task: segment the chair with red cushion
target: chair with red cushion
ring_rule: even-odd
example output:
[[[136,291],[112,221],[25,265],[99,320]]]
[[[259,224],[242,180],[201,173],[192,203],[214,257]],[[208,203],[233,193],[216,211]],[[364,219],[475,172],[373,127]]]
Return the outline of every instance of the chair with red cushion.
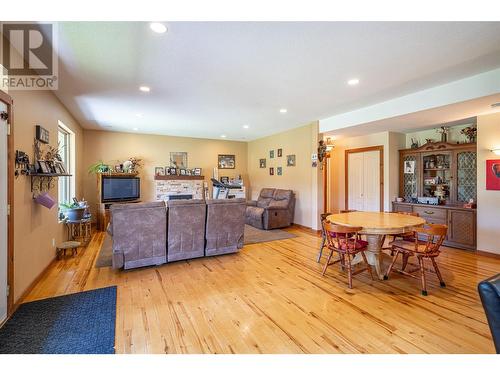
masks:
[[[391,248],[395,253],[393,260],[386,273],[383,279],[387,280],[389,275],[392,270],[398,256],[402,253],[403,259],[403,264],[402,268],[396,271],[405,275],[417,278],[413,273],[420,270],[420,275],[422,286],[422,295],[427,296],[426,277],[424,263],[424,259],[430,259],[434,268],[436,274],[440,282],[441,287],[447,286],[444,282],[435,259],[440,253],[440,248],[447,234],[448,226],[439,224],[426,224],[424,227],[415,229],[415,238],[413,242],[402,239],[391,242]],[[408,257],[413,255],[418,258],[419,268],[409,271],[405,271],[408,259]],[[425,241],[419,240],[419,238],[426,238]]]
[[[332,224],[325,221],[324,226],[326,235],[327,245],[330,250],[330,253],[323,269],[322,276],[326,273],[327,267],[333,264],[340,262],[342,270],[347,269],[349,288],[352,288],[352,276],[364,271],[368,271],[373,281],[373,277],[371,268],[367,261],[364,251],[366,250],[368,244],[366,241],[362,241],[357,233],[363,228],[359,227],[350,227]],[[358,253],[360,253],[366,265],[365,268],[353,272],[352,267],[352,258]],[[339,259],[332,262],[330,262],[334,252],[339,253]]]
[[[320,247],[317,258],[317,262],[320,263],[322,255],[323,249],[326,245],[326,234],[324,226],[324,224],[327,220],[327,217],[331,215],[333,213],[324,213],[320,215],[321,220],[321,224],[322,230],[321,229],[322,239]],[[354,210],[353,210],[349,212],[354,212]]]

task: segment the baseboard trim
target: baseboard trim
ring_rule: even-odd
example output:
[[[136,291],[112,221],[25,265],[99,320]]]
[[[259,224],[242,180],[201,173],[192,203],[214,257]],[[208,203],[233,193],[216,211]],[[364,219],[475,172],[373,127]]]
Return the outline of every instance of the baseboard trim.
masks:
[[[476,254],[484,256],[493,258],[500,259],[500,254],[498,253],[494,253],[486,251],[478,250],[475,251]]]
[[[57,259],[55,256],[53,259],[40,273],[30,284],[24,291],[20,297],[15,301],[13,307],[12,312],[9,317],[13,315],[18,308],[22,303],[22,302],[41,280],[52,266],[56,263]]]
[[[291,226],[297,229],[301,230],[308,233],[308,234],[319,235],[321,234],[321,230],[315,230],[310,227],[294,223]]]

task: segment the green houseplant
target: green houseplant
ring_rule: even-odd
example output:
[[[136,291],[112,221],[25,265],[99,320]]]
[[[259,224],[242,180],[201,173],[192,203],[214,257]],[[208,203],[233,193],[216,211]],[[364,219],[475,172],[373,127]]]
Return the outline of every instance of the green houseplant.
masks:
[[[93,174],[104,173],[109,172],[110,168],[109,169],[109,165],[105,164],[102,160],[98,162],[89,166],[88,171],[89,174]]]

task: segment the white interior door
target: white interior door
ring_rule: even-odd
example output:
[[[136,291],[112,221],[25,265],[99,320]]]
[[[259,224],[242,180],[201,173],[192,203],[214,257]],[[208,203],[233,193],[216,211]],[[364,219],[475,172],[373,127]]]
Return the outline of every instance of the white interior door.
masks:
[[[363,200],[364,211],[380,211],[380,152],[378,151],[368,151],[363,153],[363,165],[364,185],[363,192],[364,202]]]
[[[348,205],[347,209],[363,211],[380,211],[380,151],[375,151],[357,152],[348,154],[348,179]]]
[[[0,323],[4,321],[7,316],[7,266],[8,262],[7,243],[7,185],[7,126],[6,121],[0,119]],[[0,112],[7,111],[6,103],[0,102]]]
[[[364,211],[364,196],[363,192],[364,188],[363,167],[364,169],[363,153],[349,153],[348,156],[348,202],[348,209],[355,210]]]

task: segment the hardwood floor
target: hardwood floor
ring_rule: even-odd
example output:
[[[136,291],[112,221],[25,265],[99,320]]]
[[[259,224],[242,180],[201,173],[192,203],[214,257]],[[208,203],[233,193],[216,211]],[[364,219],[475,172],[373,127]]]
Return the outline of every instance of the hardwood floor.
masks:
[[[28,301],[114,285],[118,287],[116,334],[116,353],[494,353],[494,348],[476,288],[479,281],[499,272],[500,260],[446,247],[438,260],[447,288],[440,288],[435,275],[429,275],[428,297],[421,296],[418,281],[395,274],[387,281],[372,281],[366,273],[354,276],[352,291],[347,288],[346,277],[335,265],[329,268],[325,277],[321,276],[321,265],[315,261],[320,238],[312,233],[293,227],[296,238],[245,246],[241,253],[179,262],[129,271],[118,271],[107,268],[95,268],[94,264],[104,237],[104,232],[96,232],[88,248],[75,257],[56,262],[24,300]]]

